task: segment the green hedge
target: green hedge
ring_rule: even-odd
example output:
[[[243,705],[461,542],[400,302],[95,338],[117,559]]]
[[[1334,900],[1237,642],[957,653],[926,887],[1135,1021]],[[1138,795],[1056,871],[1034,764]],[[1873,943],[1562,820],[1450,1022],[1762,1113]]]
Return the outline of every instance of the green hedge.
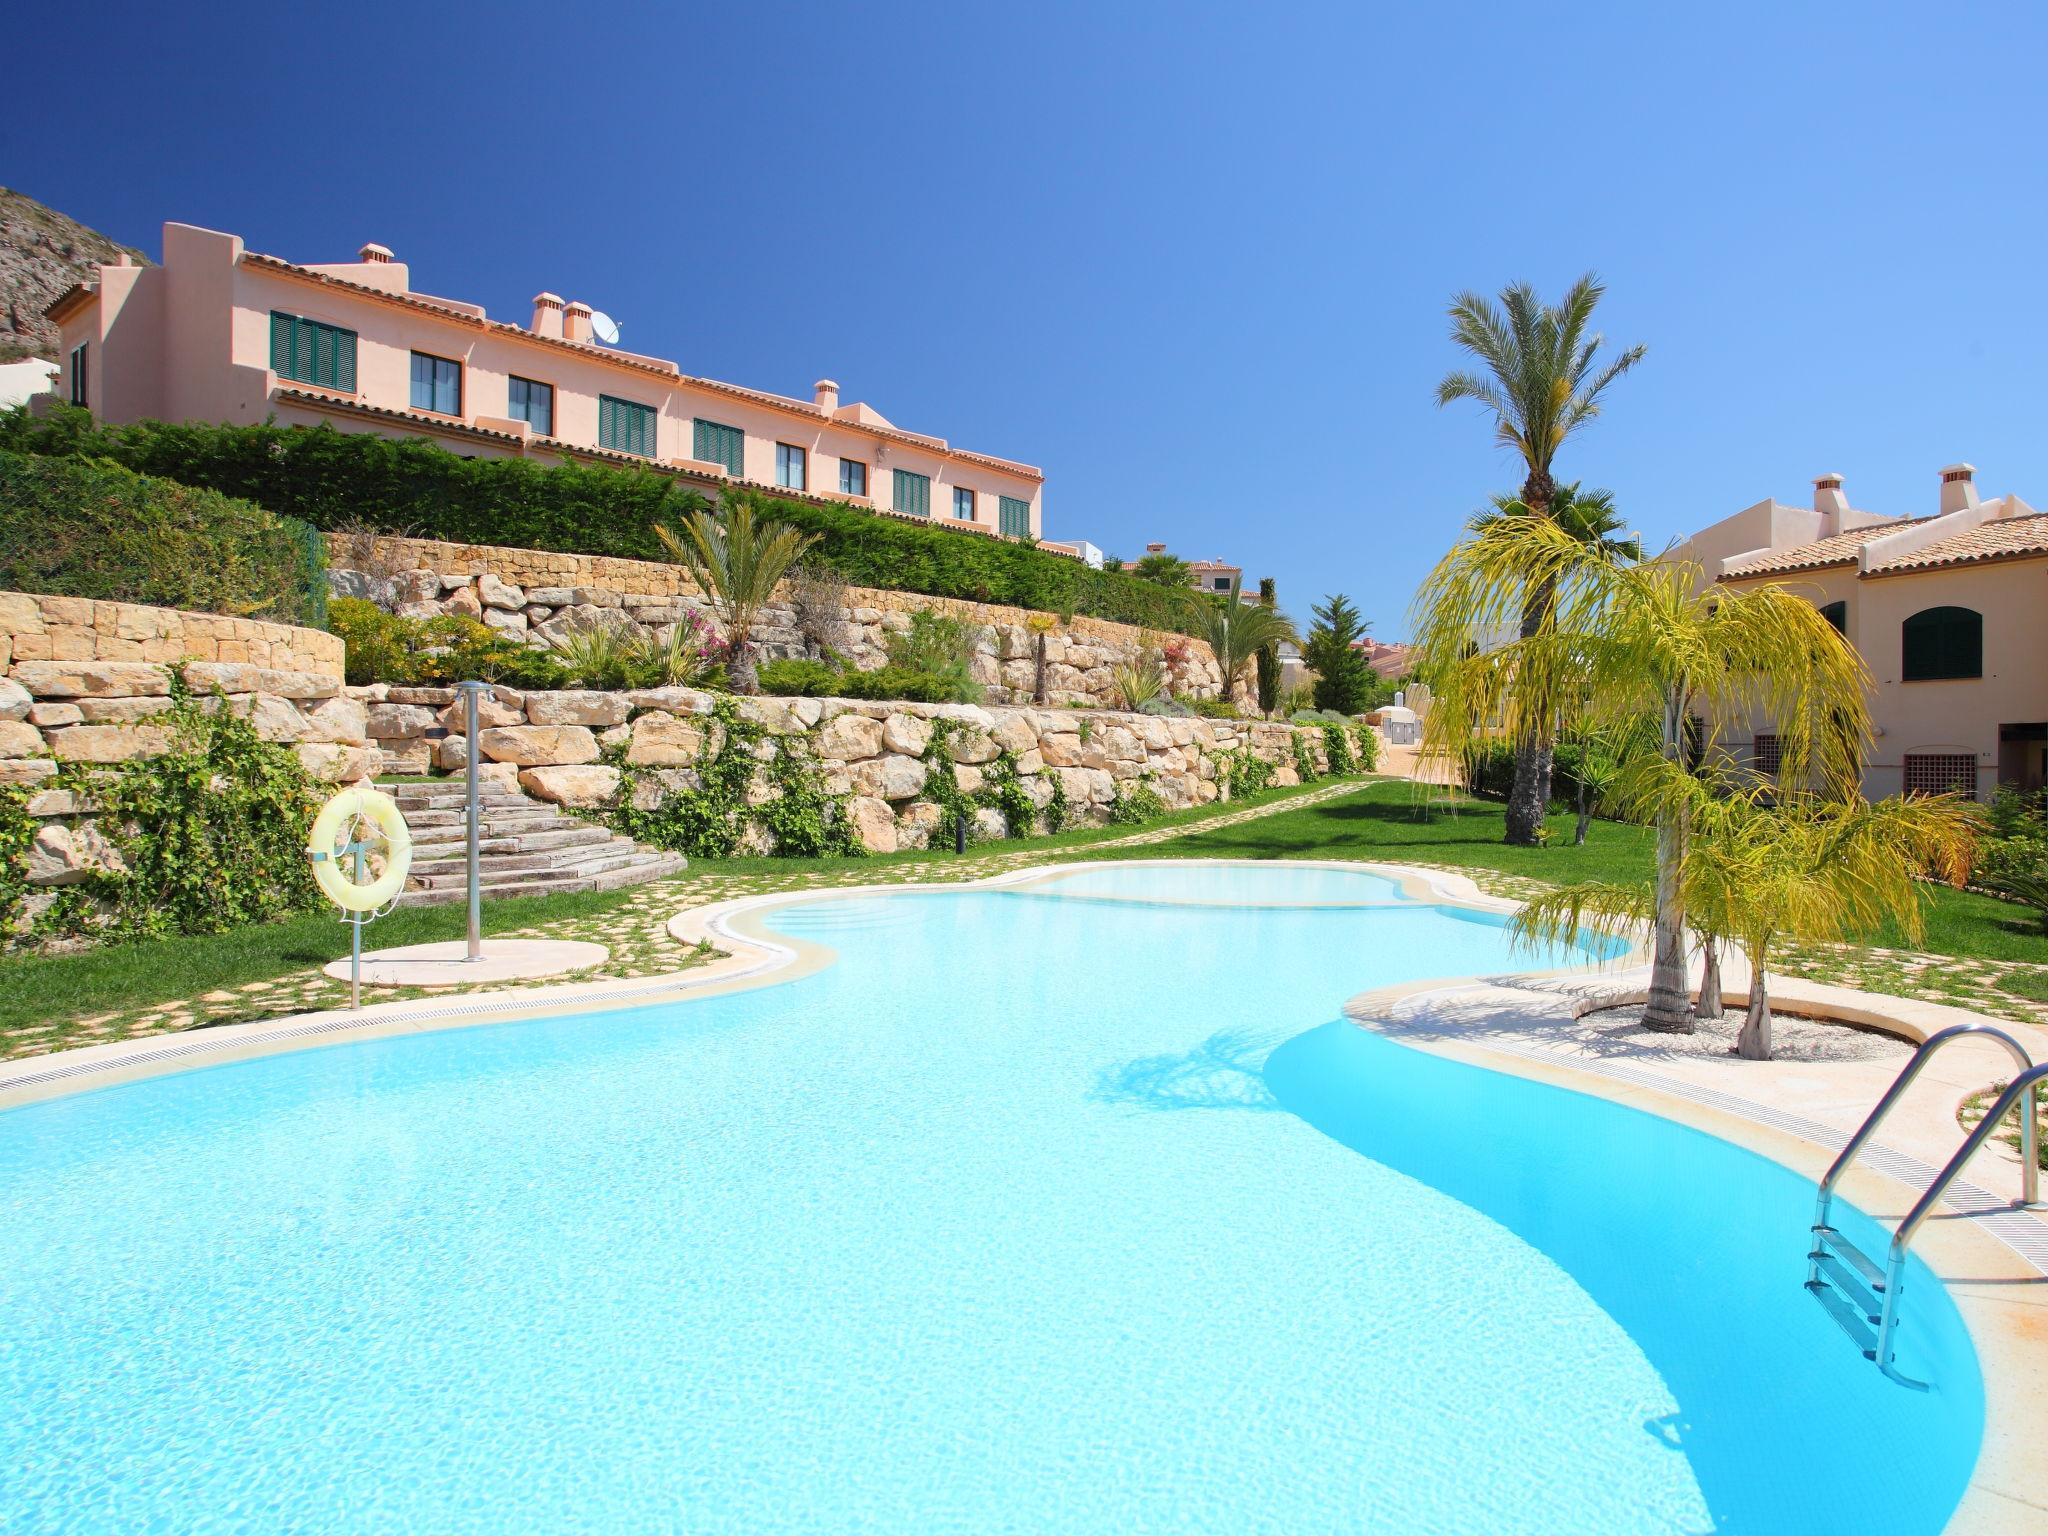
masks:
[[[0,588],[117,601],[322,626],[325,621],[325,543],[311,527],[246,500],[142,474],[103,459],[36,456],[0,451]]]
[[[84,412],[65,408],[39,420],[21,410],[0,414],[0,448],[35,454],[106,457],[137,471],[245,498],[323,529],[367,525],[423,537],[585,554],[662,559],[652,524],[708,503],[661,472],[572,464],[544,466],[524,459],[466,459],[427,441],[304,428],[139,424],[104,428]],[[1081,613],[1158,629],[1194,633],[1205,597],[1191,590],[1162,587],[1119,572],[1099,571],[1033,546],[874,515],[843,504],[823,506],[734,491],[820,539],[819,553],[852,583],[1068,614]]]

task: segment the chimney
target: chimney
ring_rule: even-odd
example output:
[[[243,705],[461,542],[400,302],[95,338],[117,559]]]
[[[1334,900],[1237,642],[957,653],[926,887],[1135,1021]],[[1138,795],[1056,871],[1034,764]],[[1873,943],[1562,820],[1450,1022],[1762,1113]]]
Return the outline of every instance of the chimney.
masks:
[[[564,335],[564,301],[557,295],[551,292],[544,291],[534,296],[531,330],[539,336],[560,337]]]
[[[1166,553],[1167,545],[1160,542],[1149,543],[1145,546],[1147,554],[1157,555]]]
[[[1843,515],[1850,510],[1843,488],[1844,481],[1841,473],[1829,473],[1814,478],[1813,508],[1821,517],[1821,537],[1827,537],[1843,532]]]
[[[579,301],[568,303],[564,309],[563,336],[570,341],[587,342],[591,337],[591,307]]]
[[[838,408],[838,384],[830,379],[819,379],[814,386],[814,402],[817,410],[823,415],[829,417],[834,416]]]
[[[375,263],[389,264],[395,260],[393,252],[387,247],[373,242],[366,244],[359,249],[358,261],[366,264]]]
[[[1945,514],[1974,508],[1979,504],[1974,482],[1974,466],[1967,463],[1956,463],[1943,467],[1940,473],[1940,513]]]

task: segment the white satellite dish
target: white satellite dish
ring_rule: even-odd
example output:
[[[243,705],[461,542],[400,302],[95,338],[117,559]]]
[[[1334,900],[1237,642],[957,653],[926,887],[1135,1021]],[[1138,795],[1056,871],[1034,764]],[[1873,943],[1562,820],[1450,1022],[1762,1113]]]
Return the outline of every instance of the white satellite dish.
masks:
[[[619,342],[620,329],[616,321],[606,313],[599,311],[593,311],[590,320],[592,334],[597,341],[609,345],[615,345]]]

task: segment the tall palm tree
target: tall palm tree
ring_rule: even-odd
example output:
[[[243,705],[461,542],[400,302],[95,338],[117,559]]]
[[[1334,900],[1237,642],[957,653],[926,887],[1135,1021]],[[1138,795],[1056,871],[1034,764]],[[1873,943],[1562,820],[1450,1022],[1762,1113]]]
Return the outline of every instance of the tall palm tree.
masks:
[[[744,497],[729,497],[719,517],[701,509],[690,512],[677,529],[657,523],[655,532],[674,560],[685,566],[708,598],[721,623],[729,648],[729,672],[735,692],[754,693],[758,687],[751,651],[752,630],[783,576],[816,542],[816,538],[774,520],[757,521],[752,501]]]
[[[1578,543],[1617,559],[1639,562],[1643,557],[1639,536],[1621,533],[1626,521],[1615,506],[1613,492],[1603,489],[1583,491],[1579,482],[1557,487],[1547,513],[1538,513],[1519,496],[1506,494],[1490,497],[1490,510],[1474,514],[1467,524],[1469,532],[1481,533],[1502,519],[1547,516]]]
[[[1438,384],[1435,396],[1440,407],[1462,400],[1475,401],[1493,414],[1497,440],[1515,450],[1527,469],[1519,500],[1537,517],[1551,516],[1557,488],[1551,473],[1555,456],[1567,438],[1599,413],[1602,394],[1645,355],[1640,343],[1603,361],[1598,357],[1605,338],[1589,329],[1604,287],[1590,272],[1574,283],[1555,307],[1542,302],[1526,282],[1509,285],[1495,302],[1470,291],[1455,296],[1449,310],[1452,339],[1482,364],[1479,370],[1452,370]],[[1551,738],[1541,720],[1534,720],[1517,740],[1514,777],[1508,805],[1506,841],[1535,843],[1548,798]],[[1540,588],[1531,591],[1517,622],[1525,639],[1548,619],[1551,594]]]
[[[1780,785],[1810,787],[1840,800],[1853,793],[1868,728],[1866,673],[1858,656],[1809,601],[1775,583],[1740,591],[1708,586],[1697,565],[1665,560],[1636,565],[1576,540],[1549,518],[1503,518],[1453,549],[1427,579],[1418,600],[1418,668],[1434,689],[1425,722],[1426,750],[1454,753],[1496,729],[1519,741],[1535,727],[1583,706],[1592,720],[1629,723],[1646,715],[1657,722],[1656,760],[1691,774],[1693,749],[1711,756],[1724,725],[1745,720],[1772,720],[1781,741]],[[1686,911],[1680,871],[1688,834],[1686,803],[1645,789],[1644,770],[1624,776],[1620,800],[1656,826],[1655,957],[1646,1022],[1656,1028],[1690,1032],[1692,1013],[1686,985]],[[1500,632],[1537,586],[1552,593],[1552,613],[1534,632],[1494,647],[1473,650],[1470,636]]]
[[[1222,697],[1227,703],[1233,696],[1239,675],[1263,648],[1287,642],[1300,643],[1294,622],[1274,606],[1242,603],[1237,582],[1227,594],[1220,594],[1201,611],[1201,636],[1210,647],[1222,677]]]

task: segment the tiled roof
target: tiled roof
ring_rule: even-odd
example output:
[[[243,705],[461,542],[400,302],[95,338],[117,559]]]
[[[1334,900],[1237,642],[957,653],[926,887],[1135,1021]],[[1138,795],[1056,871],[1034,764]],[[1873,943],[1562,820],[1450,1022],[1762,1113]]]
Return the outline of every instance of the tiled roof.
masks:
[[[516,324],[495,320],[411,293],[395,293],[254,252],[244,252],[243,261],[269,271],[339,289],[367,298],[428,313],[442,320],[573,353],[612,366],[630,369],[668,382],[704,388],[757,403],[814,422],[825,421],[879,439],[898,442],[947,457],[981,464],[1004,472],[1042,481],[1043,472],[1031,465],[947,446],[929,436],[842,418],[823,418],[814,407],[795,399],[724,382],[682,374],[675,363],[619,352],[590,343],[543,335]]]
[[[1856,563],[1863,545],[1872,539],[1928,519],[1884,523],[1848,531],[1805,544],[1760,553],[1728,567],[1723,573],[1726,578],[1777,574]]]
[[[1907,555],[1873,566],[1864,575],[1880,576],[1966,564],[2048,554],[2048,513],[1989,520]]]

